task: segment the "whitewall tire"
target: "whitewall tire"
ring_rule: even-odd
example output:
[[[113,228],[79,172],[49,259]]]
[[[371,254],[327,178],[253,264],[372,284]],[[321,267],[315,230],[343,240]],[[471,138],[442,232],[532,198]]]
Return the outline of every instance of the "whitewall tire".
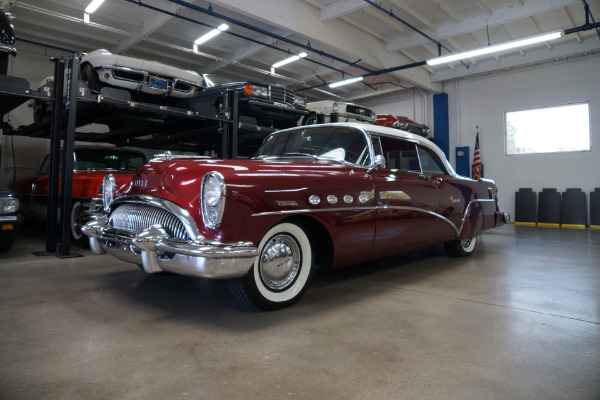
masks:
[[[247,275],[242,278],[234,279],[229,282],[229,286],[234,296],[245,305],[263,310],[273,310],[286,307],[298,301],[304,293],[312,275],[314,266],[313,248],[309,238],[302,226],[292,223],[281,223],[270,229],[259,242],[259,254]]]
[[[448,242],[444,244],[445,249],[449,255],[456,257],[463,257],[470,256],[474,252],[477,242],[478,237],[473,237],[468,239],[462,240],[456,240]]]

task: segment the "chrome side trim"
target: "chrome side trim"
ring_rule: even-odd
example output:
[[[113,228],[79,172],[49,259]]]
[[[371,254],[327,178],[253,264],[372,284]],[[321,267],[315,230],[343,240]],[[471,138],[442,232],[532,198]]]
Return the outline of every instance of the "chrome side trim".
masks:
[[[390,206],[360,207],[339,207],[335,208],[313,209],[286,210],[266,212],[253,214],[250,216],[254,217],[278,215],[287,215],[312,213],[337,212],[360,210],[362,211],[387,209],[394,210],[404,210],[425,213],[440,219],[449,225],[454,231],[457,237],[460,236],[472,203],[479,202],[495,202],[495,199],[473,199],[468,204],[463,215],[460,228],[447,218],[440,214],[435,212],[414,207],[400,206]]]

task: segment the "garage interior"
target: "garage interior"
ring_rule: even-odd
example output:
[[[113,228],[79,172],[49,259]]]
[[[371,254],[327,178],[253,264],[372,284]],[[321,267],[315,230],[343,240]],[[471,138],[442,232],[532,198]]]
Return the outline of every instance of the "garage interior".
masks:
[[[256,399],[271,398],[410,399],[600,399],[600,239],[597,220],[600,161],[596,144],[600,139],[600,43],[599,0],[424,0],[215,0],[106,0],[94,13],[84,13],[90,0],[2,0],[0,5],[14,16],[17,55],[9,58],[7,80],[0,80],[2,108],[15,96],[5,94],[5,83],[16,77],[28,81],[31,98],[4,114],[0,144],[0,188],[10,187],[18,178],[34,174],[50,148],[50,126],[33,122],[31,99],[55,69],[52,61],[99,49],[204,73],[225,75],[235,79],[282,84],[312,101],[352,101],[379,114],[402,115],[431,128],[430,138],[441,147],[458,173],[465,164],[469,175],[477,136],[485,178],[493,179],[499,188],[498,203],[517,221],[481,235],[476,252],[469,258],[449,258],[440,246],[335,270],[317,270],[301,302],[274,312],[247,311],[229,294],[227,282],[175,275],[153,276],[107,255],[95,255],[86,247],[70,246],[74,257],[36,256],[47,248],[46,224],[37,220],[18,225],[15,245],[0,256],[0,398],[151,398]],[[584,103],[589,109],[588,146],[586,150],[508,154],[506,115],[510,112]],[[154,146],[143,147],[141,142],[122,141],[123,133],[111,135],[102,119],[115,110],[99,104],[75,132],[76,144],[115,144],[144,151],[148,157],[165,150],[184,151],[189,142],[167,141],[169,127],[203,130],[193,118],[170,121]],[[585,204],[575,214],[584,221],[572,227],[557,214],[536,221],[545,188],[561,193],[580,188]],[[564,33],[557,39],[439,65],[427,65],[428,59],[558,31]],[[159,131],[165,113],[136,113],[129,124]],[[203,133],[193,152],[214,155],[222,140]],[[229,28],[206,43],[194,45],[196,38],[227,22]],[[536,194],[534,203],[517,204],[523,187]],[[569,139],[575,122],[555,120]],[[362,81],[330,89],[329,84],[357,76]],[[293,63],[271,69],[279,60],[306,52]],[[240,133],[239,154],[252,145]],[[439,99],[447,104],[440,120]]]

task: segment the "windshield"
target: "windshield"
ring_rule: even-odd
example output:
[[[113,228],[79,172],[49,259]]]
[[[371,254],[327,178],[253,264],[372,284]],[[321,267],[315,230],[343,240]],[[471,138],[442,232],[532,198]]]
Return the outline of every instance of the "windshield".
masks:
[[[222,85],[234,82],[236,82],[236,81],[228,77],[211,74],[203,74],[203,77],[205,81],[207,87],[210,87]]]
[[[112,151],[109,149],[77,149],[74,153],[74,159],[73,170],[101,169],[122,170],[134,171],[141,165],[146,162],[146,158],[144,154],[139,152],[119,151]]]
[[[273,133],[267,137],[254,157],[304,157],[309,156],[321,159],[328,159],[360,165],[370,165],[371,161],[369,148],[366,136],[362,131],[351,127],[337,127],[326,126],[322,127],[309,127]]]

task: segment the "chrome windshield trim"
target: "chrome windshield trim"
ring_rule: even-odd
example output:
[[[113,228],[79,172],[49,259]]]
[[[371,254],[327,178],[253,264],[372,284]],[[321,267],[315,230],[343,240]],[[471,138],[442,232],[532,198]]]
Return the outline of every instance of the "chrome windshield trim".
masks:
[[[126,195],[118,198],[110,204],[111,214],[117,205],[127,203],[151,205],[168,211],[175,215],[183,224],[188,234],[193,241],[203,241],[204,237],[200,233],[194,220],[188,211],[176,204],[165,199],[149,195],[135,194],[137,195]]]

